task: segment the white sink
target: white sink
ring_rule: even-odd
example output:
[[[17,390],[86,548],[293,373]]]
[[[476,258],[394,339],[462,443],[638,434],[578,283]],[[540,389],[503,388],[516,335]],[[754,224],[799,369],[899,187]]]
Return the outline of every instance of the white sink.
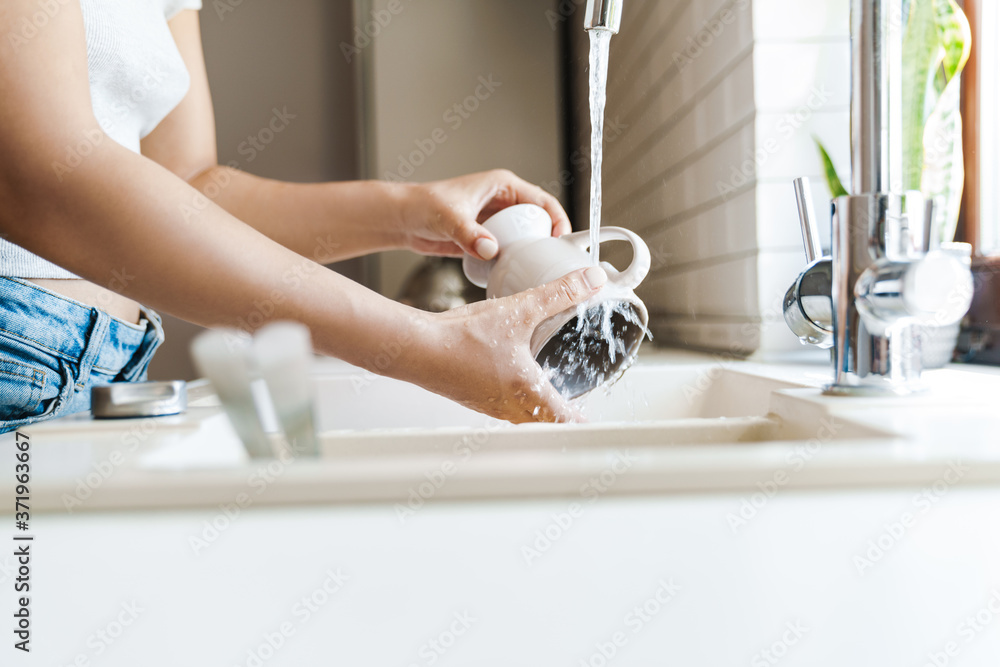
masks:
[[[788,421],[770,410],[775,392],[808,387],[801,372],[794,375],[797,381],[780,373],[762,374],[741,362],[707,362],[702,355],[695,361],[659,360],[655,353],[644,358],[610,389],[594,391],[578,403],[589,423],[566,425],[540,425],[513,427],[491,419],[413,385],[369,374],[343,364],[321,365],[313,375],[318,426],[325,454],[332,457],[378,453],[408,454],[446,449],[456,438],[487,429],[494,447],[509,449],[584,448],[785,441],[811,438],[814,428],[810,423]],[[837,438],[885,436],[877,430],[847,424],[836,433]]]
[[[588,420],[596,423],[751,417],[767,415],[771,391],[806,385],[756,376],[707,364],[672,366],[668,364],[639,365],[626,373],[622,380],[607,390],[595,390],[579,403]],[[427,429],[445,427],[480,427],[487,421],[482,415],[411,384],[377,376],[364,375],[359,371],[345,370],[314,376],[319,431],[348,431],[378,429]]]

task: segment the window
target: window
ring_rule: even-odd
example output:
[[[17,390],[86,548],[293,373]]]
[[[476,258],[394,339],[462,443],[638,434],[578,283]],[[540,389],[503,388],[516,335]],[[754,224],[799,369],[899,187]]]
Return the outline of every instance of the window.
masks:
[[[980,196],[978,228],[979,255],[1000,255],[1000,128],[997,123],[1000,118],[1000,29],[1000,8],[995,0],[979,0],[977,9],[975,30],[978,34],[979,55],[977,68],[979,97],[979,146],[977,151],[979,166]]]
[[[972,243],[974,250],[973,267],[976,291],[972,308],[964,322],[958,349],[959,358],[968,362],[1000,364],[1000,9],[997,0],[964,0],[964,9],[972,25],[973,43],[969,64],[963,75],[963,108],[966,179],[959,239]]]

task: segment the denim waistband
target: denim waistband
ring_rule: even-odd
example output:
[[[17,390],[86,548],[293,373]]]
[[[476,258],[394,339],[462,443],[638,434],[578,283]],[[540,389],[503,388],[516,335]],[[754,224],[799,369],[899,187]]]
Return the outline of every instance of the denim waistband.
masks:
[[[136,325],[115,318],[100,310],[20,279],[0,277],[0,332],[23,342],[40,346],[52,354],[71,362],[83,363],[106,372],[116,373],[124,369],[130,361],[139,362],[134,356],[148,335],[162,340],[162,326],[159,316],[151,310],[141,308],[145,322]],[[97,355],[93,360],[86,359],[87,355]]]

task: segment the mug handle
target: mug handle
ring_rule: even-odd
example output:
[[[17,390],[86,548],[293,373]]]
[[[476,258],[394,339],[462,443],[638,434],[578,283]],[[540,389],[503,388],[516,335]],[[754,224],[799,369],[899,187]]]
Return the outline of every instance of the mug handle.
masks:
[[[625,270],[619,272],[612,267],[605,267],[607,271],[609,282],[627,290],[633,290],[640,285],[649,272],[651,265],[651,256],[648,247],[641,237],[630,230],[619,227],[601,227],[599,239],[600,243],[612,240],[619,240],[629,242],[633,250],[633,260]],[[560,237],[585,251],[590,251],[590,230],[584,230]]]

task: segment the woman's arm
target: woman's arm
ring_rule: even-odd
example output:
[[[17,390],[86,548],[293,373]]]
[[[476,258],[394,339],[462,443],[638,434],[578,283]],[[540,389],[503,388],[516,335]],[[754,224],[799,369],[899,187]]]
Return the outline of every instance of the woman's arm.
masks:
[[[375,181],[310,184],[292,184],[261,178],[217,164],[214,119],[201,42],[197,11],[183,11],[171,21],[170,27],[191,77],[191,89],[183,101],[142,143],[142,153],[192,184],[219,206],[272,239],[302,255],[327,263],[388,249],[407,248],[426,254],[460,256],[464,251],[492,258],[496,246],[477,246],[477,241],[493,238],[478,224],[492,213],[515,203],[535,203],[547,209],[554,221],[554,235],[571,232],[569,220],[555,198],[504,169],[430,184],[397,184]],[[315,237],[334,237],[337,244],[320,257],[314,256]]]
[[[164,167],[109,140],[94,118],[90,101],[83,25],[78,2],[70,1],[31,40],[15,49],[7,40],[0,40],[0,157],[0,226],[12,241],[100,285],[109,285],[119,275],[117,292],[206,326],[233,326],[253,312],[273,309],[277,316],[313,321],[323,351],[359,360],[366,352],[375,352],[353,324],[368,323],[396,329],[413,316],[407,311],[326,271],[313,271],[309,261],[281,246],[208,201],[193,217],[184,213],[199,193]],[[38,6],[31,0],[7,0],[0,15],[0,34],[7,34],[22,16],[30,17]],[[66,156],[75,153],[82,156],[78,164]]]
[[[387,300],[279,245],[209,201],[190,219],[183,213],[199,193],[166,168],[113,142],[99,129],[90,101],[83,23],[78,1],[71,0],[29,42],[17,46],[0,39],[0,231],[15,243],[99,285],[114,285],[114,291],[201,325],[238,326],[241,322],[289,319],[309,325],[318,352],[339,357],[374,372],[411,381],[494,416],[515,421],[568,418],[572,411],[545,381],[526,348],[534,324],[590,296],[602,284],[601,275],[578,272],[532,293],[484,304],[442,317],[422,313]],[[32,0],[6,0],[0,12],[0,34],[6,34],[38,8]],[[523,324],[513,338],[493,349],[487,343],[512,310]],[[388,366],[376,363],[386,346],[398,345],[399,352]],[[324,244],[326,237],[302,235],[304,246]],[[84,156],[75,168],[65,169],[68,152]],[[535,404],[543,408],[537,416],[531,414]]]

